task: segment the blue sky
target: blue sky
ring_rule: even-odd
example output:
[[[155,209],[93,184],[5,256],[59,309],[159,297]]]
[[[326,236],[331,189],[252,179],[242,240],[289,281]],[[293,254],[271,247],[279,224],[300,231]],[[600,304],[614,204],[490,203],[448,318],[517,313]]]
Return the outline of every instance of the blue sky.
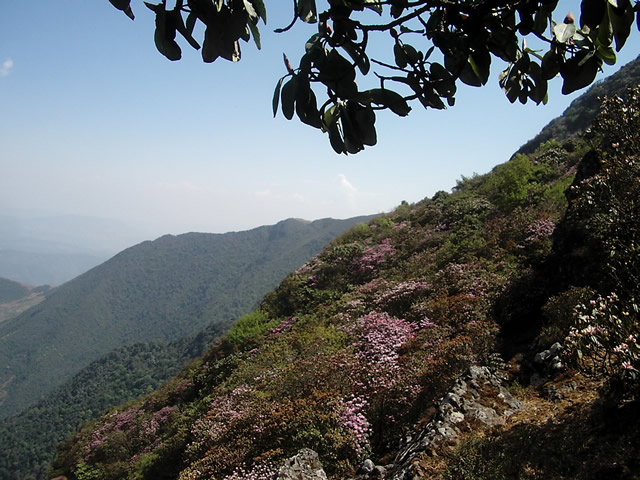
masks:
[[[291,33],[278,35],[270,32],[289,23],[290,2],[267,0],[269,24],[262,27],[262,52],[251,43],[242,44],[243,61],[235,64],[219,59],[214,64],[203,64],[200,54],[183,43],[183,60],[170,63],[156,51],[153,41],[153,15],[140,1],[132,0],[136,18],[133,23],[106,0],[22,0],[1,3],[0,25],[0,214],[39,215],[79,215],[119,219],[135,228],[141,240],[165,234],[192,231],[220,232],[242,230],[292,217],[314,219],[331,216],[337,218],[389,211],[403,200],[415,202],[440,190],[449,190],[460,176],[485,172],[508,159],[513,152],[562,111],[576,95],[562,97],[559,81],[553,82],[548,106],[509,104],[494,79],[482,89],[460,86],[456,106],[446,111],[425,111],[417,104],[407,119],[387,112],[378,114],[378,145],[354,156],[336,156],[323,133],[294,121],[272,117],[271,98],[276,81],[285,73],[281,53],[286,52],[295,66],[307,39],[317,27],[298,24]],[[634,32],[615,67],[606,68],[608,75],[639,54],[638,33]],[[568,10],[579,11],[578,2],[565,2]],[[502,66],[494,61],[493,72],[496,76]]]

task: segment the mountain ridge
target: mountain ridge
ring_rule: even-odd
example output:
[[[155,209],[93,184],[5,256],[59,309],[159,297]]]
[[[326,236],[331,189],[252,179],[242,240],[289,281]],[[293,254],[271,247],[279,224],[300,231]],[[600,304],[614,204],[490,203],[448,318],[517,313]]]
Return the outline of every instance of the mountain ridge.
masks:
[[[0,363],[7,365],[0,374],[0,383],[5,385],[5,397],[1,406],[2,418],[15,413],[39,398],[47,390],[67,378],[71,372],[117,346],[138,341],[157,339],[167,341],[196,333],[213,320],[226,323],[248,310],[281,278],[319,250],[322,245],[350,226],[369,217],[355,217],[354,219],[312,222],[308,224],[286,220],[273,226],[264,226],[243,232],[224,234],[190,233],[177,236],[165,236],[126,249],[105,262],[60,287],[42,303],[0,324]],[[31,368],[41,372],[36,376],[28,374]],[[81,342],[70,342],[69,335]]]

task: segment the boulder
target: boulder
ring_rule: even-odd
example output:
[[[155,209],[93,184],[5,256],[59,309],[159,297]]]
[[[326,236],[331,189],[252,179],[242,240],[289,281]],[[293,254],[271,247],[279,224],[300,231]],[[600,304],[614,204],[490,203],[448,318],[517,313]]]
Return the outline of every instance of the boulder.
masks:
[[[278,480],[327,480],[326,474],[319,460],[318,454],[313,450],[304,448],[298,451],[296,455],[288,459],[283,466],[279,469]]]

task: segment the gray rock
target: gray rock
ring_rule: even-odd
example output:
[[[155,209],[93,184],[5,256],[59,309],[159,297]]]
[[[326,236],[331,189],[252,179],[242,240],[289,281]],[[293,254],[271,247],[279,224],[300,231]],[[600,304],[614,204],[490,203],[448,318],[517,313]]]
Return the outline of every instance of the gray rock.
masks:
[[[497,397],[502,400],[507,406],[509,406],[512,411],[516,411],[522,409],[523,407],[522,403],[513,396],[505,387],[501,386],[500,388],[500,392]],[[510,414],[514,412],[510,412]]]
[[[552,356],[557,356],[559,352],[561,352],[563,349],[562,345],[560,343],[556,342],[549,348],[549,351]]]
[[[319,460],[318,454],[314,451],[310,449],[301,449],[296,455],[288,459],[280,469],[278,475],[278,480],[327,480],[326,474]]]
[[[452,412],[449,417],[449,421],[454,424],[464,421],[465,417],[463,413],[459,412]]]
[[[459,441],[460,427],[466,421],[475,419],[489,426],[504,424],[506,418],[522,408],[522,404],[510,394],[502,384],[504,378],[494,374],[486,367],[472,366],[465,377],[456,381],[450,392],[441,398],[437,405],[437,412],[433,417],[424,427],[405,439],[404,446],[396,457],[392,468],[388,469],[385,478],[389,480],[412,480],[415,473],[412,466],[414,460],[421,455],[438,456],[437,447],[443,444],[454,444]],[[495,389],[486,389],[487,385],[497,387],[498,393],[489,393],[489,398],[482,398],[481,392],[495,392]],[[488,399],[490,404],[495,405],[495,409],[485,406]]]
[[[374,462],[370,459],[366,459],[360,468],[360,472],[365,474],[369,474],[370,473],[374,470],[375,466]]]
[[[371,475],[371,477],[376,478],[384,478],[387,472],[386,468],[382,466],[375,466],[375,467]]]
[[[554,357],[554,358],[551,363],[550,366],[551,369],[556,371],[561,370],[565,367],[564,366],[562,362],[558,357]]]

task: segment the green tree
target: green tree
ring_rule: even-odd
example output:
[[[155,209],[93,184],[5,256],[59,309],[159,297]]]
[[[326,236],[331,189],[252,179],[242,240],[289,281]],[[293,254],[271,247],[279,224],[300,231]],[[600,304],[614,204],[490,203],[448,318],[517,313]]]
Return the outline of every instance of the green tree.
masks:
[[[547,81],[560,74],[563,79],[562,93],[567,94],[591,84],[603,63],[615,64],[616,54],[626,42],[635,18],[640,27],[640,7],[629,0],[582,0],[579,23],[570,12],[560,24],[552,19],[559,0],[327,0],[324,11],[319,11],[316,0],[293,0],[292,22],[275,32],[287,32],[297,22],[318,24],[318,32],[307,41],[297,69],[284,57],[286,73],[277,83],[273,99],[274,116],[279,108],[288,120],[296,114],[300,121],[328,134],[331,145],[337,153],[356,153],[377,142],[375,110],[388,109],[400,116],[407,116],[411,109],[409,102],[419,102],[424,108],[443,109],[454,104],[458,82],[479,87],[487,83],[493,56],[508,63],[498,82],[511,102],[547,102]],[[166,0],[158,4],[143,3],[156,14],[155,43],[159,51],[170,60],[181,59],[181,49],[175,38],[178,32],[193,48],[201,49],[203,62],[212,62],[219,58],[235,62],[241,59],[240,40],[252,40],[261,48],[259,23],[268,21],[264,0],[178,0],[168,8]],[[386,38],[390,60],[373,58],[369,49],[373,36]],[[373,73],[379,81],[379,87],[362,89],[356,79]],[[133,20],[131,0],[108,0]],[[197,23],[204,26],[204,38],[200,43],[193,35]],[[534,49],[527,46],[526,39],[533,39],[542,45]],[[379,21],[371,21],[370,11],[379,14]],[[317,95],[321,88],[324,96],[319,103]],[[383,73],[371,71],[372,63]]]

